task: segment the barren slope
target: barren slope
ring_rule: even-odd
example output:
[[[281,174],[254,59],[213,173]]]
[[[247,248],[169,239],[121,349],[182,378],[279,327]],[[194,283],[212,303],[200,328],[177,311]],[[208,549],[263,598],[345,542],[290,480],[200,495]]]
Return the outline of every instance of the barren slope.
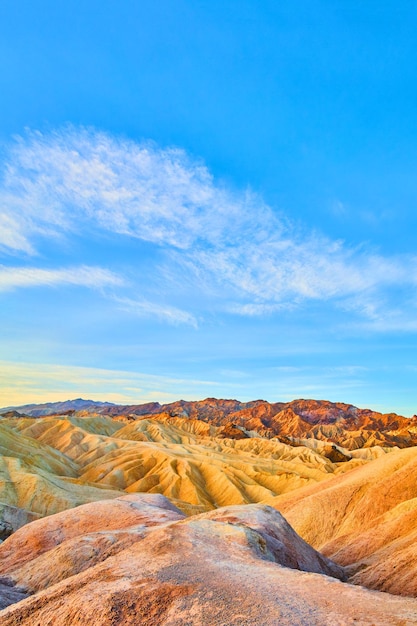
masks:
[[[353,582],[374,588],[405,595],[417,595],[417,561],[416,557],[417,533],[417,447],[394,452],[344,475],[340,475],[320,485],[309,486],[296,492],[277,497],[274,504],[286,517],[302,537],[312,545],[341,564],[349,566],[348,571]]]

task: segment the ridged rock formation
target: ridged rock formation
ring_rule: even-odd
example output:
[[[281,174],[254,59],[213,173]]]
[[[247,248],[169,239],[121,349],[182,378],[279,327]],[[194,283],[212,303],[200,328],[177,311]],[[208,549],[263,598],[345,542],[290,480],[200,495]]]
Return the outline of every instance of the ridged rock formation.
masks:
[[[73,462],[69,456],[31,436],[27,437],[22,433],[13,428],[13,420],[3,420],[0,425],[0,502],[41,515],[46,515],[88,502],[105,498],[116,497],[120,493],[94,485],[80,484],[78,477],[78,464]],[[17,419],[16,423],[22,426],[23,422]]]
[[[273,626],[356,624],[385,626],[417,624],[417,601],[369,591],[343,583],[333,577],[342,573],[339,568],[317,553],[297,536],[276,510],[260,505],[227,508],[200,515],[186,518],[162,496],[138,494],[94,505],[90,504],[31,523],[18,531],[0,546],[0,558],[10,580],[25,586],[32,595],[0,612],[1,626],[64,626],[80,624],[162,626],[201,626],[206,625]]]
[[[263,436],[270,437],[280,437],[311,438],[330,441],[350,450],[378,445],[405,447],[417,444],[417,418],[410,419],[394,414],[383,414],[366,409],[360,409],[349,404],[312,400],[297,400],[286,403],[271,403],[261,400],[245,403],[234,400],[220,400],[209,398],[198,402],[189,402],[181,401],[166,405],[151,404],[125,407],[114,405],[100,408],[101,413],[115,416],[131,414],[135,415],[154,414],[163,412],[179,416],[202,420],[217,426],[227,425],[232,423],[247,430],[252,430]]]
[[[123,491],[128,493],[143,492],[161,493],[175,500],[185,513],[195,513],[227,505],[269,501],[278,495],[309,484],[329,479],[335,473],[343,472],[386,452],[381,448],[369,449],[365,460],[340,449],[341,462],[331,462],[329,451],[337,452],[336,448],[310,439],[311,447],[284,444],[278,440],[258,437],[230,438],[230,430],[187,418],[174,418],[164,414],[132,421],[116,420],[106,416],[23,418],[5,419],[1,421],[0,501],[42,515],[47,515],[84,503],[118,496]]]

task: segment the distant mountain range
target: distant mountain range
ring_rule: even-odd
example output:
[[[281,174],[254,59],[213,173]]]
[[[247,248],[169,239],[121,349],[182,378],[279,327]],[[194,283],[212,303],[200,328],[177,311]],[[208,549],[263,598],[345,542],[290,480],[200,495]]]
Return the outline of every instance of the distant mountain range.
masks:
[[[0,415],[12,411],[35,417],[46,415],[65,413],[69,411],[89,410],[93,411],[102,407],[106,407],[113,406],[112,403],[87,400],[80,398],[58,402],[53,402],[38,404],[30,404],[18,406],[11,406],[0,409]]]
[[[384,414],[367,409],[361,409],[349,404],[319,400],[300,399],[289,402],[270,403],[264,400],[241,402],[237,400],[209,398],[199,401],[188,401],[180,400],[166,405],[156,402],[134,405],[121,405],[78,398],[62,402],[26,405],[17,407],[9,407],[0,410],[0,415],[11,417],[21,414],[33,417],[79,413],[106,415],[116,419],[130,421],[146,416],[165,415],[202,421],[223,429],[226,437],[239,438],[254,434],[268,438],[276,437],[290,445],[305,444],[304,439],[311,439],[331,442],[350,450],[371,446],[406,447],[417,445],[417,416],[408,418],[392,413]]]

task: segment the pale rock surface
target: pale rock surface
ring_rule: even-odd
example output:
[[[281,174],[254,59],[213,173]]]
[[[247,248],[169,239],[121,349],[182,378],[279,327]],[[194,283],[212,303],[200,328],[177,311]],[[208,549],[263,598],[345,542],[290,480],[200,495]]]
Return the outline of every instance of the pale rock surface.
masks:
[[[103,503],[96,523],[89,505],[34,522],[20,530],[0,547],[6,554],[5,568],[13,581],[25,577],[27,587],[33,591],[32,585],[40,591],[0,612],[0,626],[60,626],[94,624],[105,626],[127,625],[144,626],[330,626],[354,625],[402,626],[417,624],[417,600],[392,596],[351,586],[323,574],[299,571],[279,564],[286,560],[317,568],[333,566],[296,538],[279,513],[261,505],[228,508],[186,519],[161,496],[137,495]],[[78,558],[76,538],[80,541],[102,534],[107,540],[112,534],[117,545],[119,530],[122,534],[122,550],[106,554],[108,543],[104,544],[104,557],[93,559],[89,567],[83,571],[75,566],[62,574],[60,581],[51,580],[42,582],[36,571],[40,559],[48,559],[51,571],[58,563],[56,549],[66,549],[66,558],[76,563]],[[19,556],[27,541],[33,541],[35,559]],[[75,529],[67,516],[76,512],[79,520]],[[103,529],[101,525],[113,519],[113,530]],[[125,534],[136,535],[136,540],[124,543]],[[99,553],[103,546],[97,541],[93,546]],[[116,518],[121,520],[121,528],[116,528]],[[13,566],[13,550],[18,563]],[[36,544],[38,534],[43,539]]]

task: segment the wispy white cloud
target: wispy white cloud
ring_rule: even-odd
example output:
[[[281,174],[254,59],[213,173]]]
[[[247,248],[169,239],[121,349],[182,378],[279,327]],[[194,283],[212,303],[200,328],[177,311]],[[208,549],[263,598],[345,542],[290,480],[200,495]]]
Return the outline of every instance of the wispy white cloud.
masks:
[[[119,304],[121,309],[139,317],[155,317],[159,319],[175,325],[180,324],[185,324],[193,326],[196,329],[198,325],[197,320],[193,315],[186,311],[172,306],[162,305],[145,300],[135,300],[128,298],[121,298],[115,297],[114,300]]]
[[[221,250],[203,250],[195,254],[192,262],[199,269],[203,268],[212,274],[214,280],[232,285],[241,293],[256,299],[258,304],[266,305],[265,311],[275,303],[292,303],[310,299],[326,300],[344,298],[353,294],[362,294],[385,286],[403,284],[417,284],[417,264],[415,258],[385,258],[379,255],[349,249],[338,243],[315,237],[303,241],[284,239],[278,241],[270,240],[255,246],[249,241],[247,245]],[[248,311],[251,315],[253,310],[248,306]]]
[[[245,303],[241,304],[233,304],[229,306],[226,310],[231,313],[243,316],[254,317],[271,315],[279,311],[293,309],[294,305],[292,303],[280,304],[258,303]]]
[[[42,269],[30,267],[10,267],[0,266],[0,291],[12,290],[17,288],[30,287],[68,285],[74,285],[92,288],[100,288],[110,286],[120,286],[124,284],[124,280],[113,272],[99,267],[94,267],[84,266],[72,268],[60,269]]]
[[[0,249],[21,251],[32,255],[35,252],[27,237],[24,232],[25,230],[23,226],[24,220],[15,218],[11,215],[5,212],[0,214]]]
[[[256,236],[267,225],[261,215],[266,214],[272,219],[272,212],[250,193],[237,195],[215,184],[209,171],[202,163],[191,161],[185,152],[176,148],[161,149],[150,143],[141,144],[84,129],[68,128],[66,130],[45,135],[39,132],[29,133],[11,147],[4,173],[0,195],[1,212],[4,220],[13,220],[19,238],[4,240],[3,245],[27,251],[32,247],[31,240],[37,235],[76,231],[85,223],[118,233],[156,243],[167,244],[180,249],[188,249],[200,239],[211,242],[226,242],[236,237],[230,227],[235,227],[238,238],[251,232]]]
[[[255,194],[248,192],[234,192],[214,180],[207,168],[201,162],[193,160],[182,150],[116,138],[102,132],[70,127],[50,134],[29,133],[10,148],[0,187],[0,248],[30,255],[43,246],[42,238],[61,236],[71,237],[83,232],[105,231],[153,243],[169,258],[165,266],[155,263],[153,270],[172,291],[188,289],[191,305],[197,292],[210,295],[210,308],[249,316],[268,315],[311,301],[334,302],[336,306],[352,311],[345,302],[356,299],[356,313],[371,320],[373,314],[369,302],[385,293],[388,307],[390,290],[400,286],[415,290],[417,282],[417,259],[410,256],[384,256],[366,248],[356,249],[313,233],[299,232],[282,215],[278,216]],[[150,315],[176,323],[196,324],[196,315],[173,306],[136,298],[131,292],[125,297],[124,306],[139,315]]]
[[[349,330],[355,329],[382,333],[388,332],[405,333],[417,331],[417,307],[413,290],[403,288],[394,290],[392,294],[370,293],[366,293],[359,297],[355,295],[347,299],[340,304],[342,308],[354,314],[353,318],[351,317],[348,324]],[[397,283],[403,287],[405,281]]]

